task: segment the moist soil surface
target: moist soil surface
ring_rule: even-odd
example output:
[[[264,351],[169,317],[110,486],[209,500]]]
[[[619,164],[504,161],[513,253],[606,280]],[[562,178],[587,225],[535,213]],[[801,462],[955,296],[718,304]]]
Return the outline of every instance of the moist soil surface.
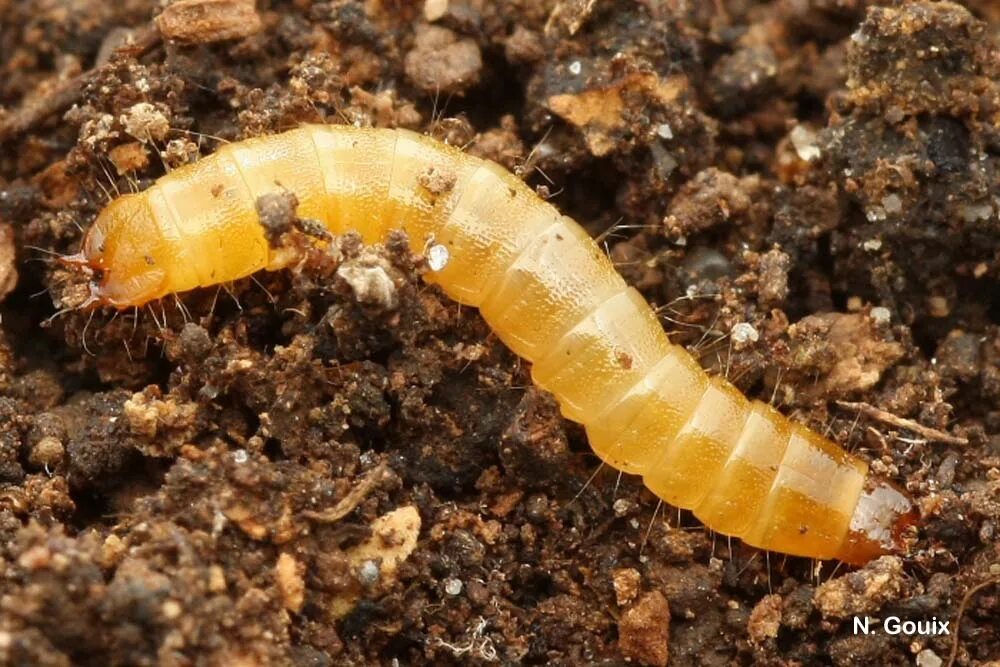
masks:
[[[284,1],[0,0],[0,633],[0,663],[14,665],[442,665],[453,664],[652,665],[942,665],[1000,665],[1000,504],[1000,11],[993,2],[770,1],[452,0]],[[580,427],[562,419],[552,397],[532,386],[529,367],[504,348],[474,310],[460,307],[421,279],[428,267],[399,234],[372,248],[351,235],[315,244],[292,199],[258,202],[267,228],[301,251],[295,267],[172,297],[136,310],[79,309],[87,279],[53,259],[77,251],[84,231],[106,203],[233,141],[294,128],[307,121],[410,128],[503,164],[600,239],[624,276],[657,307],[673,340],[693,351],[705,368],[844,445],[911,494],[923,513],[906,552],[857,568],[765,553],[706,530],[690,513],[662,506],[638,479],[599,466]],[[948,620],[951,635],[884,633],[879,619]],[[854,634],[854,617],[875,618],[876,635]]]

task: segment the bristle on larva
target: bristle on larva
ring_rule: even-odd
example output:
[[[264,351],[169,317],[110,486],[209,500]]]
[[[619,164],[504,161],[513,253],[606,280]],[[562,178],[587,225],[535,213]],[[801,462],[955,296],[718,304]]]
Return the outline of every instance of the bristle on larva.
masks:
[[[689,509],[710,528],[764,549],[820,559],[836,558],[856,565],[900,548],[900,532],[916,520],[913,502],[889,483],[870,478],[866,463],[758,401],[750,401],[725,380],[707,375],[684,349],[670,343],[652,309],[637,291],[627,285],[600,248],[577,223],[562,214],[504,168],[410,131],[307,126],[282,134],[226,145],[209,157],[165,176],[144,192],[117,198],[102,212],[87,234],[79,258],[101,277],[93,289],[96,303],[124,309],[182,291],[231,281],[281,264],[260,226],[255,202],[263,195],[284,189],[297,195],[300,217],[319,220],[336,235],[354,229],[369,243],[383,240],[391,230],[405,229],[416,253],[424,250],[429,239],[448,256],[427,278],[461,303],[476,307],[505,344],[531,363],[534,382],[555,395],[565,416],[584,425],[596,455],[617,469],[640,475],[653,493],[674,506]]]

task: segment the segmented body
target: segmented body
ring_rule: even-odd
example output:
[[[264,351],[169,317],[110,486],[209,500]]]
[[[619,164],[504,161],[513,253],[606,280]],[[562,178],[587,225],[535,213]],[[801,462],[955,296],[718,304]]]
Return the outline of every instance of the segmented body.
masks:
[[[262,195],[286,188],[298,197],[300,217],[321,220],[334,234],[357,230],[367,242],[378,242],[394,229],[404,229],[417,253],[431,241],[448,249],[448,263],[427,277],[460,303],[475,306],[505,344],[532,364],[533,381],[556,396],[564,416],[584,425],[594,452],[613,467],[640,476],[655,494],[674,506],[689,509],[710,528],[766,550],[860,563],[893,548],[900,529],[913,519],[911,501],[889,484],[868,479],[868,464],[759,401],[750,401],[723,378],[708,376],[683,348],[671,344],[652,309],[636,290],[628,286],[589,234],[501,167],[409,131],[308,126],[282,134],[228,145],[197,163],[169,174],[143,193],[118,198],[104,211],[86,237],[81,255],[103,277],[95,290],[101,302],[121,309],[196,287],[229,281],[282,264],[264,237],[254,202]]]

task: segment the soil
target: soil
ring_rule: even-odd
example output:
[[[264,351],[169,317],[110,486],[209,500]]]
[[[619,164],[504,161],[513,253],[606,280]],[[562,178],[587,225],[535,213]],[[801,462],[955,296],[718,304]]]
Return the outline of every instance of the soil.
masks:
[[[14,665],[420,665],[424,664],[941,665],[955,648],[955,665],[1000,665],[1000,584],[1000,490],[1000,12],[990,0],[883,2],[863,0],[656,2],[597,0],[332,0],[0,1],[0,579],[0,663]],[[764,553],[707,531],[688,513],[662,508],[637,479],[598,469],[581,428],[562,419],[552,398],[531,386],[529,368],[501,345],[478,315],[421,282],[426,267],[399,236],[371,249],[350,235],[308,251],[299,266],[125,312],[57,310],[75,302],[56,254],[70,253],[109,197],[146,187],[157,177],[230,141],[291,128],[305,122],[344,122],[422,131],[514,169],[603,242],[626,278],[663,310],[666,327],[709,368],[850,448],[915,496],[923,514],[910,551],[857,569]],[[950,620],[952,636],[854,635],[853,615]],[[294,202],[262,202],[269,229],[293,229]]]

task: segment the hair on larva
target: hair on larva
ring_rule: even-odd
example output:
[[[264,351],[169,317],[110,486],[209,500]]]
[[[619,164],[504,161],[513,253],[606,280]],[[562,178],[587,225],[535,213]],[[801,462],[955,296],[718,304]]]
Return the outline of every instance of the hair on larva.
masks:
[[[333,234],[356,230],[367,243],[382,240],[393,229],[404,229],[417,253],[433,238],[430,279],[458,302],[477,307],[504,344],[532,363],[533,381],[556,396],[565,417],[584,425],[594,452],[614,468],[642,476],[647,487],[669,504],[690,510],[709,527],[761,548],[789,554],[859,564],[902,547],[901,532],[917,519],[913,503],[890,483],[870,477],[867,463],[759,401],[750,401],[724,379],[707,375],[683,348],[671,344],[653,310],[636,290],[628,286],[589,234],[505,169],[410,131],[310,125],[285,133],[226,145],[207,158],[162,177],[148,190],[112,200],[88,232],[76,260],[99,273],[93,289],[93,303],[120,308],[137,306],[166,295],[238,279],[262,269],[281,268],[283,259],[267,242],[255,204],[260,196],[280,190],[292,191],[299,201],[298,215],[321,221]]]

